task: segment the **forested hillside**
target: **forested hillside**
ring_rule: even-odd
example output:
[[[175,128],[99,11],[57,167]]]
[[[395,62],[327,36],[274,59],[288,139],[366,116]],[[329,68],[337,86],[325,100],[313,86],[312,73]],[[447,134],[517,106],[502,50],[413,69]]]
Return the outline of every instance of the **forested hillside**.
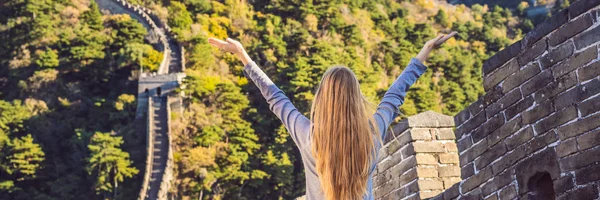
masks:
[[[258,1],[210,1],[198,0],[162,2],[139,1],[137,2],[153,9],[169,23],[187,50],[186,110],[179,118],[175,154],[178,176],[173,193],[182,198],[251,199],[289,199],[304,195],[304,178],[301,160],[286,130],[270,111],[256,87],[242,76],[242,64],[232,56],[219,51],[206,43],[207,37],[239,39],[246,47],[251,56],[292,100],[301,112],[308,113],[313,94],[323,72],[332,65],[347,65],[358,75],[364,94],[376,104],[388,87],[427,40],[439,33],[446,33],[452,30],[459,31],[459,35],[433,54],[428,64],[429,69],[410,91],[401,111],[404,115],[412,115],[425,110],[432,110],[452,115],[476,100],[483,92],[481,81],[482,61],[523,36],[521,20],[507,9],[475,5],[471,8],[451,5],[444,2],[421,0],[416,1],[368,0],[308,1],[284,0]]]
[[[131,0],[152,10],[170,26],[186,49],[186,77],[183,115],[173,113],[176,179],[172,193],[179,199],[291,199],[304,194],[304,175],[300,157],[285,129],[270,111],[256,87],[243,76],[241,63],[232,56],[218,51],[207,43],[207,37],[235,38],[243,43],[252,57],[292,100],[301,112],[308,113],[313,95],[322,74],[329,66],[342,65],[350,67],[360,79],[363,93],[375,104],[427,39],[454,29],[460,33],[433,54],[428,63],[429,69],[411,89],[400,111],[406,116],[427,110],[453,115],[482,95],[481,72],[482,61],[518,39],[531,27],[509,10],[499,7],[451,5],[445,2],[426,0],[263,0],[183,0],[179,1]],[[125,15],[103,16],[90,0],[47,0],[41,1],[11,0],[0,5],[0,77],[0,199],[133,199],[137,194],[144,162],[144,135],[135,132],[135,89],[136,73],[140,65],[155,67],[160,63],[158,52],[144,42],[145,28]]]
[[[137,197],[141,181],[132,178],[143,168],[145,152],[143,135],[134,134],[136,80],[134,74],[139,67],[139,63],[157,67],[162,55],[143,41],[146,31],[143,26],[126,15],[103,16],[95,3],[85,0],[45,0],[41,1],[19,0],[11,0],[0,3],[0,194],[0,199],[100,199],[107,198],[130,199]]]

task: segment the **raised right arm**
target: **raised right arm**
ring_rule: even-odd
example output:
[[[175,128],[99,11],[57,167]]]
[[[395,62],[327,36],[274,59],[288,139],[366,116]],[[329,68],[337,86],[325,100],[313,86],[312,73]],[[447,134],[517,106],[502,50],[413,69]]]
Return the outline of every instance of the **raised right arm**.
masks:
[[[417,59],[413,58],[405,69],[399,77],[393,83],[385,94],[382,100],[378,106],[376,113],[374,114],[374,118],[377,124],[378,130],[380,131],[381,139],[384,139],[388,128],[391,123],[398,115],[399,106],[400,106],[404,103],[404,99],[408,90],[425,71],[428,68]]]

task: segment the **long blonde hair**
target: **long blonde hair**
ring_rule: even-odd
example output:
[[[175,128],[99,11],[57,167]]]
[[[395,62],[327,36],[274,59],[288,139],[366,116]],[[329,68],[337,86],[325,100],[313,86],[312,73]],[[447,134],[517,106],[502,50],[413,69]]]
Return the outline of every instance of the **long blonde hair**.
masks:
[[[375,139],[374,135],[377,131],[376,124],[373,119],[371,105],[361,93],[359,83],[353,72],[345,67],[334,67],[327,70],[323,76],[312,105],[311,116],[313,124],[312,135],[312,153],[316,160],[316,168],[321,184],[322,189],[327,200],[352,200],[361,199],[366,193],[369,173],[375,154]]]

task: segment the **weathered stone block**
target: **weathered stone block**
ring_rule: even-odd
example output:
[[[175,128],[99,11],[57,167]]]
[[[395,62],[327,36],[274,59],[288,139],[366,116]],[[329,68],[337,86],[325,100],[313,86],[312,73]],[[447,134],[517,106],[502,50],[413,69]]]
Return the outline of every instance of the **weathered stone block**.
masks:
[[[502,155],[507,151],[505,146],[504,143],[500,143],[490,148],[489,149],[489,150],[482,154],[479,158],[475,160],[475,165],[476,169],[482,169]],[[489,141],[488,144],[489,146]]]
[[[596,46],[592,46],[581,52],[577,53],[567,60],[563,62],[558,64],[551,68],[554,77],[559,77],[585,65],[598,57],[598,50]]]
[[[471,118],[470,113],[468,109],[464,109],[455,116],[454,117],[455,124],[458,126],[462,125],[465,122]]]
[[[580,134],[595,129],[600,126],[600,114],[596,114],[579,120],[566,125],[557,129],[557,131],[561,140],[563,140]]]
[[[556,199],[559,200],[570,200],[589,199],[594,199],[598,198],[598,190],[596,185],[586,185],[588,186],[581,187],[567,193],[567,195],[562,196]]]
[[[441,142],[431,141],[429,142],[416,142],[412,143],[415,152],[418,153],[430,153],[441,152],[445,152],[443,144]]]
[[[522,159],[527,155],[526,152],[526,147],[524,146],[519,146],[519,147],[513,150],[512,152],[508,153],[503,157],[501,157],[499,161],[492,164],[492,170],[493,174],[498,174],[500,173],[517,162]]]
[[[443,184],[443,182],[436,180],[418,180],[418,185],[420,190],[442,190],[444,189]]]
[[[518,195],[516,190],[516,186],[515,188],[514,184],[503,189],[499,192],[499,199],[501,200],[505,200],[514,199]]]
[[[476,174],[464,180],[462,184],[461,185],[461,190],[463,194],[467,193],[474,189],[478,187],[483,183],[489,180],[493,175],[491,171],[491,168],[488,168],[481,170]]]
[[[432,134],[430,133],[430,129],[426,128],[414,128],[409,131],[411,136],[411,138],[413,141],[418,140],[432,140]]]
[[[437,165],[438,163],[437,159],[431,154],[417,153],[416,156],[417,164],[422,165]]]
[[[400,152],[403,158],[408,158],[406,157],[414,156],[416,154],[415,149],[413,143],[408,143],[410,144],[406,145],[400,149]]]
[[[475,102],[468,106],[468,108],[467,108],[470,112],[472,116],[479,114],[479,112],[485,108],[485,106],[487,106],[484,102],[483,96]]]
[[[595,43],[600,40],[600,26],[596,26],[598,27],[593,28],[582,33],[575,37],[574,38],[575,45],[577,49],[582,49],[587,47]]]
[[[504,143],[505,142],[508,149],[514,149],[518,146],[530,140],[533,136],[533,128],[530,126],[516,133],[512,136],[506,139],[505,139]]]
[[[551,98],[564,91],[576,85],[578,81],[577,80],[577,75],[575,71],[572,72],[564,76],[558,78],[533,94],[536,102],[540,103],[545,101],[550,98]]]
[[[564,171],[568,171],[578,169],[593,163],[599,162],[600,160],[600,148],[591,148],[593,149],[586,150],[572,156],[566,157],[561,159],[560,162],[560,168]]]
[[[573,19],[583,13],[600,4],[600,0],[580,0],[572,3],[568,9],[570,18]]]
[[[554,78],[553,78],[550,70],[546,70],[535,76],[521,86],[521,91],[522,89],[523,96],[526,96],[545,86],[554,80]]]
[[[520,69],[520,67],[516,59],[512,59],[512,60],[506,63],[493,72],[491,73],[486,77],[485,77],[483,82],[484,90],[487,91],[493,87],[494,86],[495,86],[507,77]]]
[[[475,144],[469,149],[462,154],[461,154],[459,160],[460,158],[461,167],[472,161],[477,157],[487,150],[488,145],[487,144],[487,140],[484,139],[478,143]]]
[[[539,133],[543,133],[549,130],[558,126],[574,119],[578,116],[577,110],[573,105],[562,110],[556,112],[546,118],[543,119],[536,123],[535,127],[535,131]]]
[[[438,170],[434,167],[417,167],[417,174],[419,178],[437,178],[438,176]]]
[[[555,14],[549,19],[536,26],[535,28],[526,35],[522,42],[523,44],[523,49],[525,49],[531,44],[537,41],[541,38],[547,35],[568,21],[568,15],[567,10],[563,10],[563,11],[558,12]]]
[[[486,111],[486,115],[489,116],[493,116],[495,115],[502,110],[503,110],[515,103],[521,99],[522,99],[522,95],[520,90],[516,89],[517,90],[513,90],[508,93],[503,97],[496,102],[490,105],[485,109]]]
[[[402,160],[402,158],[400,154],[394,154],[390,156],[389,155],[389,159],[385,159],[378,164],[378,170],[380,171],[384,171],[397,164]]]
[[[563,140],[556,148],[556,152],[559,157],[564,157],[571,154],[576,152],[577,150],[577,140],[575,139],[570,139],[568,140]]]
[[[523,124],[530,124],[534,123],[540,119],[544,117],[549,115],[550,113],[554,112],[554,108],[553,103],[552,101],[547,101],[538,105],[532,109],[524,112],[522,114],[522,119]]]
[[[471,163],[467,165],[466,165],[461,168],[461,178],[464,179],[465,179],[474,175],[474,165],[475,164]]]
[[[492,193],[497,191],[507,185],[513,181],[512,173],[511,171],[507,171],[494,177],[491,181],[489,181],[482,185],[482,192],[483,196],[486,196]]]
[[[455,140],[456,138],[454,132],[451,128],[440,128],[438,129],[433,129],[438,140]]]
[[[520,55],[518,56],[517,61],[518,59],[518,64],[522,66],[534,60],[539,56],[545,52],[547,48],[547,41],[545,40],[540,40],[534,44]]]
[[[518,190],[520,194],[523,194],[529,192],[528,183],[528,179],[538,172],[543,172],[545,171],[549,173],[552,179],[558,178],[560,173],[559,165],[556,159],[556,154],[553,149],[549,148],[545,150],[528,158],[517,165],[515,168],[515,170],[520,173],[516,173],[516,177],[518,184],[519,188]]]
[[[507,47],[485,61],[482,67],[483,69],[484,77],[486,77],[489,73],[493,71],[500,66],[504,64],[509,60],[513,58],[519,54],[521,50],[521,45],[520,41],[519,41]]]
[[[600,93],[600,80],[594,78],[593,80],[585,84],[577,86],[577,87],[569,90],[557,96],[554,102],[555,109],[559,109],[582,101],[596,94]]]
[[[534,97],[528,96],[525,98],[513,105],[508,107],[505,111],[505,116],[507,120],[509,120],[516,116],[518,114],[524,111],[528,108],[532,106],[534,101],[533,98]]]
[[[486,92],[487,93],[483,96],[483,100],[484,108],[500,99],[500,98],[504,96],[504,92],[503,94],[502,89],[500,86],[495,86],[494,88]],[[488,117],[490,117],[489,115]]]
[[[569,41],[560,45],[553,49],[549,50],[548,54],[545,55],[540,58],[540,63],[543,69],[546,69],[563,60],[566,58],[570,57],[573,53],[574,51],[573,42]]]
[[[474,142],[480,141],[481,139],[485,138],[488,134],[497,129],[505,123],[504,115],[501,113],[498,114],[492,117],[478,128],[473,131],[471,135],[473,139]]]
[[[446,189],[450,188],[455,184],[460,182],[461,180],[460,178],[456,177],[447,177],[442,179],[444,183],[444,188]]]
[[[600,61],[596,61],[589,65],[579,69],[578,71],[579,77],[579,81],[582,82],[589,80],[596,77],[600,76]]]
[[[442,193],[442,190],[430,190],[426,191],[423,190],[419,191],[419,197],[414,199],[418,200],[425,199],[426,199],[434,197]]]
[[[596,97],[590,99],[583,102],[579,105],[579,110],[581,114],[582,117],[584,117],[593,113],[600,111],[600,96],[596,96]]]
[[[439,162],[443,164],[458,164],[459,162],[459,157],[457,153],[442,153],[444,154],[439,154]]]
[[[448,200],[453,199],[459,196],[460,195],[459,190],[459,184],[454,184],[454,185],[445,191],[444,192],[443,197]]]
[[[388,145],[385,148],[387,153],[390,155],[394,154],[397,150],[403,147],[407,144],[412,141],[410,134],[408,131],[405,132],[397,136],[393,139],[384,144]]]
[[[451,165],[447,166],[441,166],[438,168],[439,176],[440,177],[460,177],[461,173],[461,169],[457,166],[454,166]]]
[[[488,146],[492,146],[501,141],[508,136],[511,135],[522,128],[522,122],[521,117],[518,117],[506,123],[496,130],[487,136],[488,142]]]
[[[396,190],[389,194],[388,198],[383,198],[386,199],[401,199],[416,193],[420,190],[419,189],[418,182],[416,181],[414,182],[412,182],[406,185],[400,189]]]
[[[463,152],[467,149],[471,147],[473,145],[472,141],[471,136],[468,136],[458,140],[457,145],[459,152]]]
[[[591,14],[587,14],[575,20],[573,20],[569,22],[555,32],[549,36],[549,44],[550,46],[554,46],[563,42],[588,28],[593,24],[593,20]]]
[[[526,149],[526,153],[529,154],[533,153],[538,150],[558,140],[558,138],[557,134],[553,131],[550,131],[546,133],[535,138],[525,145]]]
[[[510,76],[506,78],[502,84],[503,92],[505,93],[520,85],[531,78],[532,77],[538,74],[541,70],[539,64],[539,62],[528,63],[524,68]]]
[[[479,126],[486,121],[486,116],[485,112],[480,112],[480,113],[476,115],[456,129],[456,136],[457,138],[461,138],[463,134],[469,133],[470,132]]]
[[[574,186],[574,182],[572,177],[569,173],[569,175],[564,176],[557,179],[553,181],[553,183],[556,194],[561,194],[573,188]]]
[[[577,138],[577,142],[579,150],[583,150],[594,147],[599,146],[600,146],[600,130],[596,130],[589,133],[582,135]]]
[[[600,180],[600,163],[595,163],[591,165],[582,169],[580,169],[575,172],[577,185],[583,185],[592,182]]]
[[[447,152],[453,152],[458,153],[458,149],[456,145],[457,144],[452,142],[448,142],[443,144],[444,148],[446,151]]]
[[[464,194],[464,190],[463,189],[463,194],[461,199],[474,200],[479,200],[484,198],[482,194],[481,193],[481,188],[476,188],[466,194]]]

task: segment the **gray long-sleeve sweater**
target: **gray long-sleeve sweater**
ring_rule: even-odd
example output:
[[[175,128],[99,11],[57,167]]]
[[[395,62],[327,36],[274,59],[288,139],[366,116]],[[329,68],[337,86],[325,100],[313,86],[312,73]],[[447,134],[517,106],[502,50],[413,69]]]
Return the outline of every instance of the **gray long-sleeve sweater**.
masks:
[[[320,181],[316,169],[316,162],[311,152],[311,121],[301,113],[297,109],[285,95],[267,76],[257,65],[255,62],[250,62],[244,68],[245,73],[258,87],[273,113],[281,120],[299,149],[302,157],[305,171],[306,185],[306,200],[317,200],[324,199]],[[398,107],[403,104],[406,93],[411,85],[413,85],[420,75],[424,73],[427,67],[418,60],[413,57],[407,67],[391,86],[385,94],[374,115],[378,127],[380,131],[379,136],[383,140],[385,137],[387,128],[393,120],[398,114]],[[371,169],[368,182],[367,191],[363,199],[370,200],[374,198],[372,192],[372,185],[373,173],[376,166],[376,161],[372,161],[373,165]],[[377,149],[382,148],[378,144]]]

